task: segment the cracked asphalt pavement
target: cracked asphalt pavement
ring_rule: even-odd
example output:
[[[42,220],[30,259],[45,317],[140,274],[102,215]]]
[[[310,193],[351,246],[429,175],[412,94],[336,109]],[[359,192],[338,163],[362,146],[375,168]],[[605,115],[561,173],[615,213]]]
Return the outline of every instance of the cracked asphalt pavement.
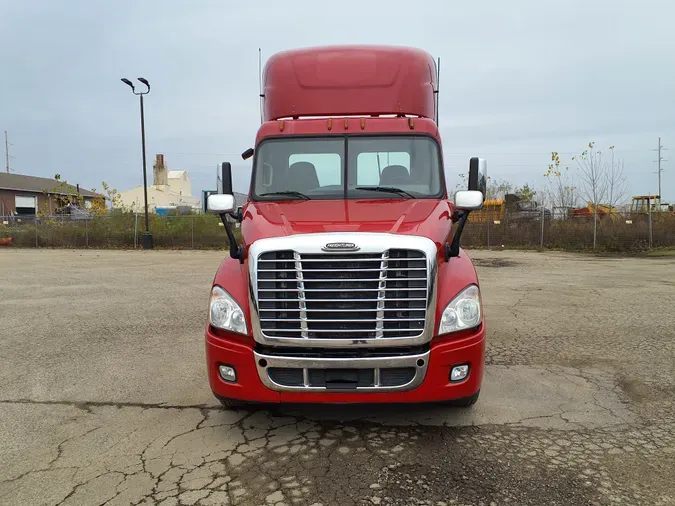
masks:
[[[226,252],[4,250],[0,258],[0,504],[15,505],[396,505],[672,505],[675,497],[675,258],[603,258],[571,254],[501,251],[471,251],[479,272],[488,326],[486,378],[479,402],[469,410],[437,406],[287,406],[225,411],[211,396],[205,371],[203,333],[210,282]]]

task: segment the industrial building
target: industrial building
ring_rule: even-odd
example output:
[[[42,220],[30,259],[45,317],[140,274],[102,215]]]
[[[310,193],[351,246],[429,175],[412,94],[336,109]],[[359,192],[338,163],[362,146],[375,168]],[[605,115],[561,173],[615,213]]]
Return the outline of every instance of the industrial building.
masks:
[[[192,183],[186,170],[176,170],[168,171],[163,154],[157,154],[153,169],[153,182],[147,187],[148,199],[148,207],[151,212],[161,213],[172,209],[187,208],[198,212],[201,208],[200,198],[192,196]],[[121,192],[117,206],[131,211],[140,213],[144,211],[144,189],[141,185],[134,188]]]

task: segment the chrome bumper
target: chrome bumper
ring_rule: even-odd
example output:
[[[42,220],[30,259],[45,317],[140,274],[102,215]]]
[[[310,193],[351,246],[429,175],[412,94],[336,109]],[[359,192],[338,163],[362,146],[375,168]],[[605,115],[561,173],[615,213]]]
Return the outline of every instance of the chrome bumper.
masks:
[[[389,357],[347,358],[326,358],[290,357],[262,354],[254,351],[256,365],[259,376],[263,384],[268,388],[275,391],[310,392],[398,392],[411,390],[419,386],[424,380],[429,362],[430,350],[419,354]],[[313,386],[310,382],[310,370],[316,370],[323,371],[332,369],[355,370],[373,370],[373,384],[369,386],[353,386],[344,388],[321,386]],[[270,376],[270,368],[277,368],[302,370],[302,385],[294,386],[281,384],[273,380]],[[415,369],[413,377],[405,383],[393,385],[383,385],[381,381],[382,370],[403,368]]]

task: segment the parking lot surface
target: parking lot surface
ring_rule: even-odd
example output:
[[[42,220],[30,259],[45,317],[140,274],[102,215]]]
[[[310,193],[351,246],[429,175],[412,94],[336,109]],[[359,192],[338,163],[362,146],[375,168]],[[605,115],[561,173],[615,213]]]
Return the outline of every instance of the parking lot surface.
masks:
[[[498,251],[471,251],[480,276],[488,327],[487,372],[480,400],[472,409],[459,410],[441,406],[288,406],[248,411],[225,411],[211,396],[205,372],[203,334],[210,283],[226,252],[0,250],[0,505],[240,504],[245,505],[536,505],[675,504],[675,258],[601,258],[574,254]]]

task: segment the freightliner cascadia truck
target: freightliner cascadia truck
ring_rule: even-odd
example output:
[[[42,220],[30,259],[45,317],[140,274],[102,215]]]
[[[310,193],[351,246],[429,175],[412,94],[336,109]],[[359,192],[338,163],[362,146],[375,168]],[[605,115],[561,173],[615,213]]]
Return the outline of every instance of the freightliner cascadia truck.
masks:
[[[222,188],[207,197],[208,210],[221,216],[229,241],[229,252],[213,279],[206,329],[206,354],[209,382],[213,392],[226,408],[248,403],[401,403],[438,402],[467,407],[477,401],[484,372],[485,324],[478,278],[473,263],[459,242],[470,212],[482,208],[486,182],[486,162],[480,158],[470,158],[468,188],[448,197],[438,122],[438,65],[432,56],[420,49],[391,46],[335,46],[281,51],[267,60],[261,79],[262,122],[253,145],[241,155],[253,161],[248,200],[236,208],[232,188],[231,163],[222,163]],[[235,235],[232,226],[238,222],[240,234]]]

